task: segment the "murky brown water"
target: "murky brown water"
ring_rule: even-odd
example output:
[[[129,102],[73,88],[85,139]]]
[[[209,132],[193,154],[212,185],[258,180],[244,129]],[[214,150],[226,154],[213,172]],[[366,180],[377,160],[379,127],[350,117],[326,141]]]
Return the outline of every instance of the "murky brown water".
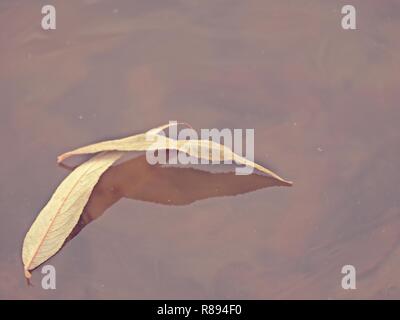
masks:
[[[357,7],[358,31],[343,31],[340,26],[342,1],[49,1],[57,8],[57,31],[44,32],[40,27],[42,1],[1,0],[0,5],[0,53],[1,141],[0,298],[396,298],[400,298],[400,201],[398,195],[400,176],[399,122],[400,4],[397,0],[373,1],[351,1]],[[255,128],[256,160],[296,183],[292,188],[276,187],[271,180],[254,176],[245,178],[227,174],[214,175],[193,169],[159,168],[149,167],[141,157],[111,168],[101,180],[80,225],[86,227],[49,261],[57,269],[57,290],[45,292],[40,285],[40,270],[33,272],[34,287],[27,287],[22,273],[21,250],[23,237],[37,214],[68,171],[55,165],[56,156],[64,151],[93,142],[141,132],[171,120],[187,121],[195,128]],[[341,267],[346,264],[355,265],[357,272],[357,290],[347,292],[341,288]]]

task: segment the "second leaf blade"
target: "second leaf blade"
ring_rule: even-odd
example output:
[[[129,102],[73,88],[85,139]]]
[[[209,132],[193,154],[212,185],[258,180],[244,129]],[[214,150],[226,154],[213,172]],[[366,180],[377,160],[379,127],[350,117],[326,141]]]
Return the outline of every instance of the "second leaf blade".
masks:
[[[29,279],[31,275],[29,271],[37,267],[56,253],[62,246],[64,242],[78,221],[94,187],[97,183],[101,175],[116,161],[123,155],[123,152],[107,152],[98,154],[78,167],[63,180],[49,201],[39,214],[26,235],[23,243],[22,258],[24,266],[25,277]]]

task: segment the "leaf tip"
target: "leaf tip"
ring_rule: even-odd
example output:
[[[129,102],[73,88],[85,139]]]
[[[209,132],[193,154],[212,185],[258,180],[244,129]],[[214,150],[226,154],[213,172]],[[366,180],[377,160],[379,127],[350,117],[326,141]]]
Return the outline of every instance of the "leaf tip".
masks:
[[[281,184],[283,186],[291,187],[293,186],[293,182],[282,178],[278,179],[278,180]]]
[[[32,276],[30,272],[25,267],[24,269],[24,275],[26,279],[28,285],[30,286],[31,284],[30,280]]]
[[[64,161],[64,157],[65,156],[61,155],[57,157],[57,162],[58,164],[62,163],[63,159]]]

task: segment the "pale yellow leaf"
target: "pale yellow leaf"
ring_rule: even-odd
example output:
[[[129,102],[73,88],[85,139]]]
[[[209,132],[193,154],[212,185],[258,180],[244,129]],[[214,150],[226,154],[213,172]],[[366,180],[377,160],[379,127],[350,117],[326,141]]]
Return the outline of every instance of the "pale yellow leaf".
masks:
[[[120,139],[112,140],[105,141],[93,144],[70,151],[63,154],[57,157],[57,162],[60,163],[72,156],[78,155],[98,153],[104,151],[112,151],[116,150],[121,151],[146,151],[150,149],[156,142],[160,142],[160,138],[159,133],[172,125],[176,125],[183,124],[189,126],[189,125],[183,122],[177,123],[170,123],[148,130],[147,132]]]
[[[221,154],[221,160],[231,160],[237,163],[251,167],[269,175],[280,181],[292,185],[291,181],[286,180],[270,170],[235,153],[229,148],[213,141],[205,140],[176,140],[158,134],[164,129],[171,125],[167,124],[151,130],[144,133],[121,139],[111,140],[93,144],[70,151],[63,154],[58,157],[59,163],[70,157],[75,155],[90,154],[106,151],[147,151],[167,149],[177,150],[198,158],[212,160],[213,151],[215,150]]]
[[[123,151],[132,151],[132,146],[134,146],[136,151],[144,151],[148,149],[151,145],[157,141],[157,136],[147,135],[143,134],[136,135],[121,139],[105,141],[93,144],[67,152],[57,157],[57,162],[60,163],[72,156],[76,155],[91,154],[100,152],[105,151],[116,151],[114,150]],[[115,148],[115,145],[118,145],[118,148]]]
[[[97,183],[101,175],[116,161],[124,154],[117,151],[101,153],[92,158],[81,165],[68,175],[58,187],[49,201],[39,214],[26,235],[24,240],[22,252],[22,258],[24,266],[25,276],[29,279],[31,275],[29,271],[37,267],[56,253],[62,246],[65,240],[77,223],[94,187]]]
[[[191,156],[208,160],[213,160],[213,151],[215,150],[219,155],[220,161],[230,160],[235,162],[258,170],[264,173],[269,175],[274,178],[289,185],[294,184],[290,181],[284,179],[272,171],[235,153],[228,147],[220,144],[213,141],[205,140],[177,140],[177,147],[176,147],[179,151],[187,153]]]

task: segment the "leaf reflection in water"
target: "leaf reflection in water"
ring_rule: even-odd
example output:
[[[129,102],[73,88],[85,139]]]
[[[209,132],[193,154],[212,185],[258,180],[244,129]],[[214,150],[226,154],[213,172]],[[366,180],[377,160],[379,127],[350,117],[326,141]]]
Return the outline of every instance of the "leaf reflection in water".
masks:
[[[184,168],[180,167],[153,165],[148,164],[145,155],[129,160],[110,168],[101,178],[94,190],[77,224],[63,245],[72,239],[89,223],[97,219],[110,207],[122,198],[126,198],[168,205],[187,205],[199,200],[225,196],[233,196],[246,193],[260,189],[276,186],[291,186],[291,185],[268,176],[258,174],[244,175],[237,175],[233,172],[220,172],[214,173],[190,167]]]

